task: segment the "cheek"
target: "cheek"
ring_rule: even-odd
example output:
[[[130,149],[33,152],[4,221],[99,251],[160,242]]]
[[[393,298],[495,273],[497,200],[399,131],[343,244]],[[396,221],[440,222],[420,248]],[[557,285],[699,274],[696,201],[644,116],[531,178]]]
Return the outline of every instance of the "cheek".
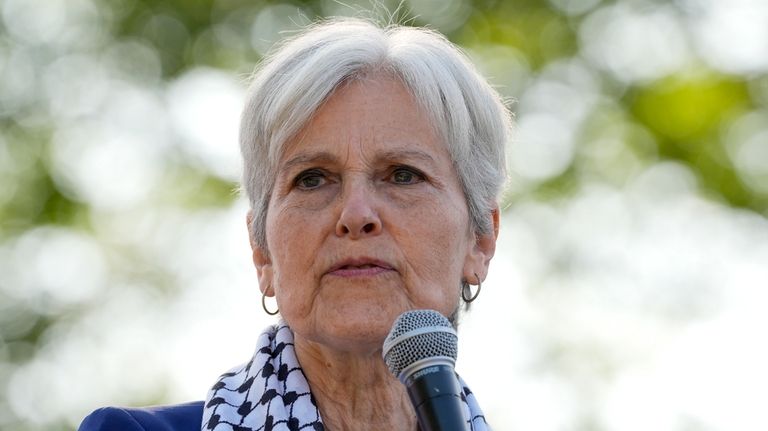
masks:
[[[270,247],[274,277],[273,282],[281,308],[288,312],[287,306],[303,309],[307,306],[303,303],[311,296],[309,291],[314,285],[315,272],[313,268],[315,252],[320,246],[319,240],[323,234],[316,228],[320,222],[317,217],[302,217],[303,212],[293,209],[273,213],[277,220],[272,220],[268,225],[267,241]]]
[[[458,298],[464,262],[472,244],[471,235],[469,236],[468,217],[463,215],[467,211],[461,206],[443,204],[440,208],[431,208],[426,214],[408,218],[414,221],[407,231],[401,232],[400,236],[405,241],[403,249],[411,269],[415,275],[410,284],[417,301],[433,304],[440,304],[443,312],[452,312]]]
[[[287,214],[295,213],[305,217],[308,215],[316,215],[319,213],[326,212],[340,194],[341,185],[337,183],[331,183],[310,192],[295,192],[286,200],[285,205],[282,211]]]
[[[410,236],[412,241],[430,252],[426,254],[446,266],[451,266],[457,261],[462,261],[466,253],[470,235],[469,234],[468,216],[466,208],[462,205],[457,204],[453,201],[439,202],[422,209],[421,213],[410,219],[418,220],[414,231]]]
[[[317,242],[328,229],[330,215],[326,204],[315,201],[309,202],[305,201],[291,202],[270,211],[267,222],[267,235],[268,245],[275,255],[285,257],[282,262],[290,264],[305,264],[309,262],[297,259],[302,255],[312,255],[315,247],[320,246]]]

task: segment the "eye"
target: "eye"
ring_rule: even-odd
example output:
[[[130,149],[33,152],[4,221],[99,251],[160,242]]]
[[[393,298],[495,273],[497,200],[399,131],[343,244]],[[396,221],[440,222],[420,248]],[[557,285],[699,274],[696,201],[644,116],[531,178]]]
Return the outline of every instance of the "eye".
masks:
[[[298,188],[302,190],[311,190],[319,187],[323,185],[327,182],[326,175],[321,170],[317,169],[311,169],[309,170],[303,171],[297,175],[297,176],[294,180],[294,185]]]
[[[397,184],[407,185],[419,183],[425,179],[424,175],[414,168],[400,166],[393,169],[390,175],[390,180]]]

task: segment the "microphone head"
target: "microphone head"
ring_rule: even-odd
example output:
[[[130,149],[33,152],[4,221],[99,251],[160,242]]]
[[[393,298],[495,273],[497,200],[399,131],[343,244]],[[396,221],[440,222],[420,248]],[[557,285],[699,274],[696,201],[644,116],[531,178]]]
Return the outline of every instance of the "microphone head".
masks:
[[[441,314],[433,310],[411,310],[403,313],[395,321],[383,345],[383,357],[389,369],[396,377],[401,378],[401,374],[412,365],[423,360],[433,358],[440,358],[448,361],[453,365],[457,357],[457,335],[449,320]]]

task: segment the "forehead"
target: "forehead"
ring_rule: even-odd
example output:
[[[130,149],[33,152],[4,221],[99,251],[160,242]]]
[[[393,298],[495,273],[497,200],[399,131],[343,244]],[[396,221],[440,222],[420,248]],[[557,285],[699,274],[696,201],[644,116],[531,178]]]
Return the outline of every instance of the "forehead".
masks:
[[[398,79],[379,76],[357,79],[346,83],[335,90],[294,137],[286,143],[282,159],[299,151],[316,149],[321,146],[326,149],[330,146],[347,147],[353,143],[368,150],[394,148],[409,148],[441,152],[445,150],[428,116],[405,86]]]

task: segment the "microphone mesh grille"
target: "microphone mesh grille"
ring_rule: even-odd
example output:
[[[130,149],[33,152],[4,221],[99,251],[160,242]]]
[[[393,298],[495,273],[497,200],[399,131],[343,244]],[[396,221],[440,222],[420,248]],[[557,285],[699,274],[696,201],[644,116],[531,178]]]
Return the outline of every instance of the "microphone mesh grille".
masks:
[[[390,371],[397,377],[407,367],[415,362],[426,358],[438,356],[450,357],[455,361],[457,357],[457,336],[448,319],[436,311],[430,310],[412,310],[401,314],[396,320],[384,344],[383,357]],[[398,337],[403,338],[392,345]],[[444,332],[446,328],[451,332]],[[409,336],[410,332],[415,334]]]

